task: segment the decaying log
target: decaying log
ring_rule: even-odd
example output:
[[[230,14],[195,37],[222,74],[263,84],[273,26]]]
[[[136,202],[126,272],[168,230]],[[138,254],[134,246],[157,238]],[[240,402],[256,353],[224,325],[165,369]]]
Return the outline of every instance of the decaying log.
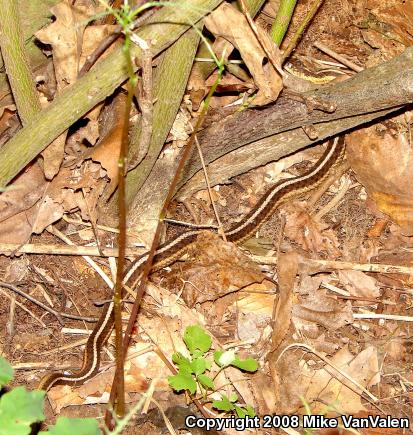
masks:
[[[205,161],[209,164],[209,172],[214,184],[225,182],[233,176],[268,162],[273,161],[311,144],[380,118],[405,106],[413,101],[413,48],[408,48],[402,55],[373,68],[366,70],[343,82],[323,87],[303,95],[307,100],[323,102],[326,107],[335,107],[334,111],[309,110],[305,103],[281,97],[276,104],[263,108],[250,109],[235,114],[216,123],[200,132],[198,136],[203,152]],[[140,193],[136,197],[131,210],[129,221],[132,226],[140,226],[139,222],[144,215],[146,220],[156,220],[159,209],[158,201],[164,197],[168,179],[173,170],[173,158],[158,161]],[[198,156],[195,151],[187,166],[181,183],[181,187],[201,168]],[[302,126],[313,126],[318,136],[317,140],[311,140],[303,131]],[[190,190],[195,189],[193,184]]]

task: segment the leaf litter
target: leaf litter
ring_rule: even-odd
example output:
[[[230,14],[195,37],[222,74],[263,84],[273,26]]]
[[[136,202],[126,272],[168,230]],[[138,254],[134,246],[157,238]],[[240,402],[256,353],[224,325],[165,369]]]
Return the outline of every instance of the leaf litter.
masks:
[[[133,393],[146,391],[148,379],[159,377],[157,393],[166,405],[171,403],[171,393],[165,381],[170,372],[155,352],[155,347],[168,357],[176,350],[186,352],[181,339],[186,326],[197,323],[203,325],[214,335],[214,346],[231,345],[260,359],[262,370],[256,377],[231,373],[221,384],[231,382],[247,403],[255,402],[257,413],[306,413],[302,397],[313,412],[329,415],[374,413],[378,412],[362,391],[336,370],[312,353],[291,345],[302,343],[313,348],[348,376],[379,397],[380,411],[396,416],[408,416],[413,404],[411,370],[411,323],[392,320],[355,319],[352,315],[370,312],[411,316],[413,292],[410,275],[371,273],[356,270],[342,270],[329,273],[300,268],[297,255],[320,259],[343,259],[354,262],[373,261],[378,263],[412,266],[412,256],[402,248],[412,246],[410,113],[406,112],[380,124],[358,130],[347,135],[347,157],[351,164],[353,185],[339,205],[319,219],[302,201],[283,206],[284,225],[275,217],[260,232],[260,255],[278,256],[277,272],[256,265],[236,248],[208,234],[202,237],[187,262],[174,265],[171,272],[157,272],[145,298],[145,310],[137,326],[134,345],[130,349],[126,375],[129,400],[133,400]],[[67,213],[79,212],[83,220],[98,220],[101,197],[110,195],[116,187],[117,162],[122,104],[122,95],[114,98],[110,113],[114,120],[104,126],[97,108],[86,116],[86,126],[79,126],[67,139],[43,155],[44,165],[32,164],[14,182],[15,188],[0,195],[0,240],[4,243],[25,243],[34,232],[41,241],[44,229]],[[413,13],[410,4],[389,1],[383,4],[371,0],[364,2],[326,2],[323,12],[317,15],[291,61],[292,71],[301,70],[319,75],[335,67],[318,61],[331,62],[312,45],[319,38],[337,52],[367,67],[399,54],[411,42]],[[112,26],[85,26],[84,19],[97,13],[91,2],[83,1],[77,12],[66,2],[61,2],[53,10],[57,20],[38,35],[51,43],[58,91],[74,82],[82,62],[104,36],[111,32]],[[270,63],[262,64],[265,56],[247,22],[232,6],[225,4],[208,18],[207,27],[221,45],[237,51],[245,63],[257,93],[253,105],[267,104],[276,99],[282,88],[281,78]],[[232,185],[220,187],[218,208],[227,223],[235,221],[249,209],[267,187],[266,178],[280,178],[271,164],[252,173],[241,176]],[[50,393],[57,412],[69,405],[106,402],[112,371],[106,371],[75,391],[68,387],[57,387]],[[305,2],[299,2],[285,45],[305,12]],[[230,89],[241,83],[239,78],[227,73],[224,83]],[[229,101],[224,94],[213,101],[217,112]],[[372,237],[370,224],[380,219],[390,224],[379,226]],[[285,166],[300,165],[301,157],[280,161]],[[323,208],[335,193],[333,188],[318,203]],[[6,132],[9,120],[4,113],[0,123]],[[205,206],[199,217],[213,220]],[[187,212],[177,208],[177,218],[187,218]],[[358,183],[362,183],[367,196],[363,197]],[[280,66],[279,53],[274,53],[275,62]],[[70,44],[70,56],[64,44]],[[265,21],[265,12],[258,20]],[[56,44],[59,35],[62,45]]]

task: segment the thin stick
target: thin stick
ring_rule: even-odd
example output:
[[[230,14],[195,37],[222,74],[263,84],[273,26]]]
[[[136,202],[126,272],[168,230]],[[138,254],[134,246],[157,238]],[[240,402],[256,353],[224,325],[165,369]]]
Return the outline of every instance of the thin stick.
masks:
[[[46,328],[46,326],[43,321],[39,318],[27,308],[22,304],[17,301],[15,301],[15,304],[30,315],[32,317],[43,327]],[[4,291],[5,290],[0,289],[0,292],[5,296],[11,300],[12,300],[13,296]]]
[[[26,245],[7,243],[0,243],[0,254],[8,255],[13,254],[17,255],[22,254],[38,254],[59,255],[82,256],[109,257],[118,257],[118,248],[108,248],[106,247],[102,248],[102,252],[101,254],[96,246],[82,246],[70,245],[68,246],[52,244],[24,244]],[[145,250],[141,248],[127,248],[125,252],[127,257],[135,257],[141,255]]]
[[[209,196],[211,203],[218,225],[218,231],[219,233],[222,237],[224,241],[227,241],[224,231],[223,226],[218,213],[212,193],[208,174],[203,156],[202,150],[200,146],[199,142],[196,136],[195,137],[195,142],[198,152],[202,166],[206,184]]]
[[[39,306],[46,311],[47,311],[55,316],[60,324],[63,325],[64,323],[62,317],[89,322],[96,322],[97,319],[88,317],[86,317],[64,313],[59,312],[48,306],[39,301],[17,287],[11,284],[0,281],[0,287],[3,287],[13,291],[23,297],[35,304]]]
[[[303,343],[293,343],[285,348],[281,353],[277,359],[277,362],[286,351],[292,348],[299,347],[306,349],[318,357],[328,365],[330,366],[358,388],[362,391],[374,402],[378,401],[378,398],[371,393],[357,381],[333,363],[327,358],[326,358],[315,350],[315,349],[310,346]]]
[[[15,331],[14,323],[15,319],[16,296],[14,294],[9,297],[10,301],[9,314],[9,319],[6,324],[7,334],[12,337],[14,335]]]
[[[342,261],[327,260],[303,258],[299,261],[308,267],[317,269],[350,270],[354,270],[379,273],[399,273],[413,275],[413,267],[401,266],[387,264],[371,263],[358,263]],[[270,257],[251,255],[250,258],[258,263],[270,265],[274,265],[277,264],[277,257]]]
[[[97,264],[88,256],[82,255],[84,256],[82,256],[85,260],[101,277],[106,283],[111,290],[114,287],[113,283],[105,273],[101,267]],[[74,243],[62,233],[53,226],[49,225],[46,229],[69,245],[74,245]]]
[[[122,137],[118,161],[118,226],[119,230],[118,239],[118,245],[119,253],[117,260],[116,280],[113,297],[115,326],[116,369],[114,381],[118,385],[119,391],[118,399],[116,405],[116,412],[119,417],[123,417],[125,412],[124,379],[124,371],[123,373],[124,360],[122,322],[122,317],[121,313],[122,307],[123,279],[125,262],[126,240],[126,227],[127,207],[125,198],[127,165],[126,161],[128,154],[129,141],[128,137],[129,125],[129,118],[132,106],[132,102],[137,78],[134,75],[130,51],[131,40],[128,32],[125,36],[124,49],[129,79],[127,83],[127,87],[128,91],[124,115]]]
[[[341,63],[351,69],[357,72],[360,72],[364,70],[364,68],[360,66],[357,65],[331,49],[321,42],[320,41],[316,41],[313,45],[321,51],[325,53],[334,59],[338,60]]]
[[[413,316],[390,315],[388,314],[366,313],[355,313],[354,315],[353,313],[353,318],[358,319],[378,319],[391,320],[400,321],[413,322]]]
[[[313,216],[317,220],[321,220],[323,216],[324,216],[337,206],[342,200],[346,194],[351,184],[351,179],[348,177],[346,177],[340,187],[339,190],[335,196],[324,206]]]
[[[323,3],[324,0],[315,0],[311,6],[309,11],[295,33],[286,49],[283,54],[281,64],[283,64],[289,57],[298,44],[306,28],[314,17]]]
[[[270,62],[275,69],[282,77],[285,76],[285,72],[281,68],[280,64],[278,64],[276,59],[273,59],[273,57],[263,42],[262,42],[256,25],[252,19],[244,0],[239,0],[242,12],[262,49]]]

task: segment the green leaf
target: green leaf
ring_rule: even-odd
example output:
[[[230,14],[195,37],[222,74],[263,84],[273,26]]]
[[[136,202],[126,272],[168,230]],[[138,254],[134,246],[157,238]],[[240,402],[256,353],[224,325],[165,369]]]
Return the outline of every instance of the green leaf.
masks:
[[[236,413],[238,417],[243,418],[247,416],[248,416],[252,418],[255,416],[255,412],[251,405],[246,405],[245,407],[241,407],[237,405],[234,405],[234,408]]]
[[[10,364],[2,357],[0,357],[0,388],[1,388],[11,380],[13,379],[13,370]]]
[[[208,367],[208,361],[204,358],[196,358],[198,359],[193,359],[191,365],[192,372],[197,375],[199,375],[205,372]]]
[[[213,381],[209,376],[202,374],[201,374],[197,376],[198,381],[205,387],[208,389],[213,390],[215,390],[215,387]]]
[[[228,398],[229,401],[233,403],[237,402],[238,398],[237,394],[236,393],[232,393]]]
[[[102,435],[102,432],[99,428],[97,420],[92,418],[75,418],[59,417],[55,426],[48,427],[48,432],[40,432],[40,435],[74,435],[72,434],[81,435]]]
[[[25,387],[20,386],[3,395],[0,399],[0,435],[12,434],[15,435],[26,435],[31,433],[31,424],[45,419],[43,412],[43,401],[45,392],[36,390],[31,392],[27,391]]]
[[[172,355],[172,359],[174,363],[178,366],[179,370],[179,371],[184,372],[189,374],[194,372],[192,371],[191,361],[183,355],[181,353],[177,352]]]
[[[185,343],[191,354],[193,354],[198,349],[204,354],[211,348],[212,342],[211,336],[207,334],[204,329],[197,325],[193,325],[186,328],[183,339]]]
[[[245,358],[247,359],[241,360],[237,355],[232,363],[232,365],[242,370],[250,372],[256,372],[259,366],[257,361],[251,357]]]
[[[228,412],[233,410],[234,409],[234,405],[230,402],[227,396],[223,395],[221,396],[221,400],[215,400],[212,402],[212,406],[217,409],[219,410]]]
[[[191,394],[195,394],[197,388],[197,384],[193,378],[190,374],[186,373],[179,372],[177,375],[169,376],[168,379],[169,384],[175,391],[188,390]]]
[[[228,351],[216,351],[214,354],[214,359],[217,365],[221,367],[225,367],[230,365],[234,362],[236,358],[234,350],[230,350]]]
[[[247,414],[246,410],[241,407],[237,405],[234,405],[234,408],[236,413],[239,418],[244,418]]]
[[[245,409],[247,413],[248,416],[252,418],[255,417],[256,414],[254,408],[250,405],[246,405]]]

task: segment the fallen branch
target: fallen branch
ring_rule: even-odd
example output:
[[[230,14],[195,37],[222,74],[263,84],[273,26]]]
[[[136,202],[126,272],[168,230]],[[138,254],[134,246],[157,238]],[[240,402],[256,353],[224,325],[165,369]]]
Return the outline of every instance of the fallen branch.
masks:
[[[58,96],[49,107],[34,116],[31,122],[4,145],[0,152],[0,187],[5,186],[16,175],[53,140],[96,105],[114,91],[126,78],[126,63],[120,46],[102,60],[90,71],[73,85],[69,87]],[[156,56],[171,44],[189,28],[191,24],[197,23],[203,16],[220,4],[221,0],[193,0],[181,2],[170,7],[164,7],[156,13],[149,19],[149,23],[136,32],[138,36],[144,40],[154,42],[151,46],[152,55]],[[142,56],[141,50],[138,46],[134,46],[131,53],[139,67]]]

